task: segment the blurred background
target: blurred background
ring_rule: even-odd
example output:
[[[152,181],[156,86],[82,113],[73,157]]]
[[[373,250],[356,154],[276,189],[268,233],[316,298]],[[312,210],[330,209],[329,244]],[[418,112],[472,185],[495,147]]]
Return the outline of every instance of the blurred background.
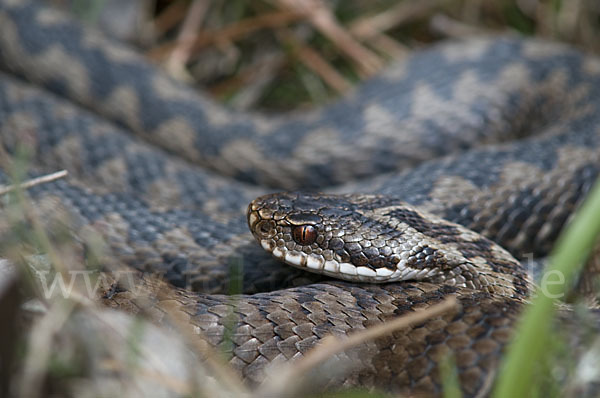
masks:
[[[68,10],[78,18],[138,47],[155,63],[162,65],[173,77],[208,91],[216,99],[240,110],[251,109],[272,112],[312,106],[326,102],[346,92],[363,79],[375,74],[393,60],[405,57],[412,51],[445,39],[466,36],[497,34],[512,34],[532,35],[570,43],[588,52],[600,52],[600,0],[264,0],[47,0]]]

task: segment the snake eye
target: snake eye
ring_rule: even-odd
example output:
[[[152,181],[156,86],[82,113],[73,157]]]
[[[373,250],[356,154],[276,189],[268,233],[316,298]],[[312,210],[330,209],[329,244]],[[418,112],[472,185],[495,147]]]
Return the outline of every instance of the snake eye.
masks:
[[[301,226],[297,226],[293,228],[292,233],[293,238],[297,243],[305,246],[311,244],[316,241],[317,235],[317,231],[315,227],[311,225],[303,225]]]

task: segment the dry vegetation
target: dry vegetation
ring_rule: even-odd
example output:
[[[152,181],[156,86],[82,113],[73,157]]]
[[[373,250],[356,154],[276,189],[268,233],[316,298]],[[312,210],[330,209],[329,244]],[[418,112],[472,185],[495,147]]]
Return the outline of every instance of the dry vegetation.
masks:
[[[136,43],[154,62],[159,63],[175,77],[197,85],[220,100],[240,109],[287,110],[322,103],[342,94],[363,79],[375,74],[392,60],[404,57],[411,51],[448,38],[486,34],[514,33],[539,36],[570,43],[591,52],[600,52],[600,3],[594,0],[346,0],[269,0],[265,1],[225,0],[196,1],[182,0],[149,0],[136,2],[97,0],[84,1],[48,0],[59,4],[70,3],[70,9],[89,23],[99,25],[109,31]],[[122,3],[136,3],[127,8]]]
[[[411,51],[447,38],[485,34],[512,33],[535,35],[572,43],[589,51],[600,51],[600,3],[593,0],[435,0],[375,1],[353,0],[340,1],[306,0],[302,1],[284,0],[260,1],[216,1],[190,3],[185,1],[159,2],[159,10],[150,27],[142,29],[144,46],[149,57],[162,65],[178,78],[196,82],[221,100],[239,108],[288,109],[321,103],[341,94],[363,79],[375,74],[392,60],[404,57]]]

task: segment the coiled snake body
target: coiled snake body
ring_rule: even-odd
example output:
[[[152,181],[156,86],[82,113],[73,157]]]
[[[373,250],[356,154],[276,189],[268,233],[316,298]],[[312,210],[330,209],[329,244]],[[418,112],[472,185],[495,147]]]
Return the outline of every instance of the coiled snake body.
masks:
[[[600,169],[600,61],[558,44],[509,37],[474,39],[444,44],[418,54],[365,84],[347,99],[309,114],[271,118],[230,112],[163,76],[135,53],[82,28],[60,15],[29,2],[0,1],[0,138],[8,153],[24,142],[34,151],[33,167],[36,173],[66,168],[71,178],[35,187],[30,193],[40,211],[65,210],[76,234],[91,228],[104,235],[113,261],[142,271],[161,272],[175,287],[171,296],[212,345],[221,344],[230,315],[235,314],[231,363],[251,382],[262,381],[266,364],[304,354],[328,333],[345,334],[432,304],[453,293],[460,298],[461,309],[362,346],[354,353],[364,366],[343,381],[348,385],[370,385],[439,391],[437,364],[449,351],[455,356],[462,388],[469,396],[484,389],[510,336],[512,326],[530,289],[526,272],[500,245],[517,257],[546,255],[562,226],[590,188]],[[262,246],[292,264],[356,278],[396,276],[402,282],[377,284],[332,281],[289,287],[304,275],[283,266],[257,244],[248,231],[248,220]],[[223,294],[229,283],[228,265],[236,261],[244,264],[244,294],[233,300]],[[329,189],[332,194],[288,194],[256,200],[245,218],[248,202],[274,189]],[[105,299],[117,307],[135,299],[125,292],[114,292]]]

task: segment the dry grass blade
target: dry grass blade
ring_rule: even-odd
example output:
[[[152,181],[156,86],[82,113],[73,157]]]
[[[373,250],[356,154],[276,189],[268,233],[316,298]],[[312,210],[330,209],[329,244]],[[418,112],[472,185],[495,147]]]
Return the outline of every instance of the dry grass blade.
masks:
[[[280,371],[272,373],[259,389],[259,396],[290,396],[298,393],[306,379],[305,375],[324,361],[340,353],[360,344],[385,335],[399,329],[405,328],[443,314],[451,310],[460,308],[456,297],[450,296],[443,301],[422,310],[418,310],[382,324],[354,333],[347,338],[341,339],[331,335],[324,338],[320,344],[314,348],[303,358],[284,367]]]
[[[282,7],[302,13],[306,15],[311,24],[325,36],[339,47],[341,51],[347,55],[359,68],[362,75],[367,76],[373,75],[383,67],[384,63],[380,57],[367,48],[363,46],[344,28],[339,24],[329,8],[319,0],[305,0],[301,1],[285,0],[277,0]]]
[[[173,75],[182,80],[186,78],[192,80],[185,71],[185,67],[193,49],[194,41],[197,32],[201,26],[209,4],[208,2],[196,0],[192,3],[183,23],[181,30],[176,40],[176,44],[166,63],[166,69]]]
[[[190,51],[194,53],[209,45],[221,42],[235,41],[261,29],[275,28],[288,25],[293,22],[305,18],[302,14],[290,11],[277,11],[253,17],[247,18],[235,23],[229,25],[220,30],[212,31],[205,31],[195,34],[192,47]],[[156,47],[146,54],[150,59],[161,60],[171,53],[177,44],[171,42],[166,44]]]
[[[62,256],[58,253],[55,246],[51,242],[44,229],[43,223],[36,214],[31,205],[24,196],[22,184],[19,183],[14,185],[13,189],[16,193],[18,204],[23,210],[23,215],[32,227],[33,233],[39,241],[41,246],[48,257],[55,270],[65,277],[68,275],[69,267],[66,266],[62,260]],[[26,184],[31,181],[27,181],[23,184]]]
[[[18,185],[0,186],[0,195],[3,195],[15,190],[18,186],[21,189],[27,189],[37,185],[54,181],[67,176],[68,172],[66,170],[62,170],[57,172],[45,175],[35,178],[26,181]]]
[[[178,396],[195,396],[199,387],[206,396],[219,396],[211,384],[206,382],[207,376],[202,363],[193,361],[187,362],[181,350],[184,346],[181,342],[178,334],[173,334],[165,328],[161,328],[148,321],[131,317],[123,312],[112,312],[95,308],[79,314],[81,319],[94,324],[93,332],[97,333],[93,344],[103,347],[110,355],[98,358],[100,367],[103,371],[112,372],[120,376],[129,392],[123,395],[144,396],[171,396],[171,392]],[[194,367],[187,374],[171,371],[184,364]],[[146,389],[150,384],[161,391],[159,392]],[[223,383],[218,391],[227,391]],[[203,383],[198,382],[198,377],[203,377]],[[123,355],[123,351],[128,351],[129,355]],[[83,349],[90,349],[82,343]],[[186,347],[184,352],[189,352]]]
[[[230,103],[233,108],[240,110],[252,109],[260,99],[264,89],[276,77],[277,73],[287,62],[287,57],[282,54],[277,53],[270,56],[266,56],[262,59],[251,65],[245,66],[236,73],[236,75],[221,82],[215,84],[210,87],[210,93],[214,96],[223,98],[234,91],[235,96],[230,99]]]
[[[48,368],[48,363],[52,350],[52,341],[55,335],[63,326],[78,303],[73,300],[60,300],[51,305],[47,313],[33,325],[29,337],[27,354],[20,377],[20,381],[18,385],[20,396],[29,397],[41,396],[44,378]],[[24,215],[33,226],[33,232],[48,250],[48,255],[54,262],[54,266],[64,273],[67,268],[61,263],[60,258],[53,250],[40,222],[27,202],[23,194],[23,190],[40,184],[49,182],[67,176],[67,171],[63,170],[58,172],[46,175],[23,182],[0,188],[0,193],[4,194],[15,191],[17,200],[17,206],[21,207]],[[22,258],[16,258],[14,262],[19,263]]]
[[[154,18],[153,22],[153,26],[155,34],[160,35],[164,34],[171,29],[178,25],[183,18],[187,11],[187,6],[185,2],[179,1],[174,1],[167,6],[163,11]]]
[[[393,59],[398,59],[406,57],[410,51],[409,47],[395,40],[391,37],[382,33],[379,33],[368,39],[368,42],[370,46],[376,49],[383,54],[387,55]]]
[[[380,33],[405,23],[431,14],[449,0],[421,0],[419,1],[406,1],[398,3],[395,7],[386,10],[378,14],[357,19],[350,26],[350,30],[353,34],[362,39],[367,39],[375,36]]]
[[[303,64],[319,76],[327,84],[339,93],[344,93],[352,88],[352,84],[345,79],[338,71],[319,55],[319,53],[310,47],[304,45],[294,37],[292,33],[287,30],[282,30],[282,34],[283,40],[287,43],[294,49],[295,53]]]
[[[143,311],[148,319],[153,319],[152,311],[156,311],[155,303],[159,302],[158,306],[166,318],[168,324],[194,353],[202,359],[203,368],[216,379],[221,387],[220,394],[241,397],[249,395],[248,389],[244,385],[240,378],[223,359],[223,358],[189,322],[189,315],[185,310],[185,306],[175,299],[173,290],[167,283],[158,278],[146,276],[129,281],[122,280],[122,286],[131,292],[135,292],[135,305]]]
[[[80,315],[80,320],[95,318],[96,322],[104,324],[104,329],[112,331],[94,344],[110,353],[111,358],[123,357],[122,346],[127,344],[128,336],[104,315],[87,296],[79,291],[82,287],[75,283],[66,296],[64,291],[59,289],[55,294],[45,300],[48,310],[32,327],[27,344],[27,352],[17,386],[20,396],[35,397],[43,396],[46,379],[56,352],[55,338],[70,321],[72,315]],[[47,235],[43,225],[33,207],[23,195],[22,188],[57,178],[66,173],[54,173],[54,175],[28,181],[24,184],[16,183],[12,188],[17,192],[15,206],[21,207],[23,216],[33,227],[32,232],[45,249],[51,266],[65,279],[76,266],[63,258],[65,247],[56,245]],[[248,395],[237,375],[233,374],[226,365],[218,361],[219,357],[198,335],[194,335],[189,325],[182,320],[179,327],[185,339],[204,359],[211,372],[203,372],[203,367],[197,366],[194,371],[199,376],[213,374],[219,382],[218,392],[223,396],[239,396]],[[131,379],[131,383],[126,383],[133,392],[137,388],[137,381],[145,378],[151,380],[157,385],[184,395],[194,392],[194,386],[202,386],[203,391],[208,391],[213,385],[196,383],[175,379],[172,375],[153,372],[152,368],[131,367],[121,360],[118,368],[111,369]],[[133,350],[140,363],[149,365],[163,362],[166,357],[155,357],[152,351],[147,348],[142,351]],[[72,342],[83,355],[92,355],[92,351],[86,346],[76,341]],[[179,322],[171,312],[166,312],[173,326]],[[166,293],[164,288],[150,293],[156,296]],[[22,255],[16,254],[15,263],[23,263]],[[113,348],[114,341],[125,343]],[[39,298],[43,300],[43,295],[39,293]],[[139,333],[134,333],[137,339]],[[42,291],[34,288],[33,291]]]
[[[447,37],[457,38],[481,35],[488,35],[494,32],[490,29],[485,29],[479,26],[470,25],[456,20],[442,14],[436,14],[430,21],[430,26],[431,30]]]
[[[52,341],[55,335],[63,326],[76,306],[76,302],[71,300],[62,300],[52,305],[47,313],[33,325],[27,346],[28,350],[19,385],[19,392],[21,397],[38,397],[42,395],[44,377],[48,369],[48,363],[52,354],[53,346]]]
[[[177,331],[185,340],[187,344],[193,348],[195,352],[200,354],[204,360],[207,366],[217,378],[223,387],[221,392],[228,392],[237,397],[249,396],[249,392],[238,375],[232,371],[234,370],[223,361],[221,356],[216,351],[213,347],[208,344],[206,340],[202,338],[199,334],[195,334],[191,329],[189,324],[170,313],[166,313],[170,321],[175,327]]]
[[[138,374],[145,379],[157,382],[167,387],[179,395],[188,396],[192,394],[189,384],[185,381],[175,378],[160,372],[143,369],[138,370]],[[114,372],[125,373],[126,371],[124,364],[121,362],[113,360],[104,360],[101,365],[103,369]]]

